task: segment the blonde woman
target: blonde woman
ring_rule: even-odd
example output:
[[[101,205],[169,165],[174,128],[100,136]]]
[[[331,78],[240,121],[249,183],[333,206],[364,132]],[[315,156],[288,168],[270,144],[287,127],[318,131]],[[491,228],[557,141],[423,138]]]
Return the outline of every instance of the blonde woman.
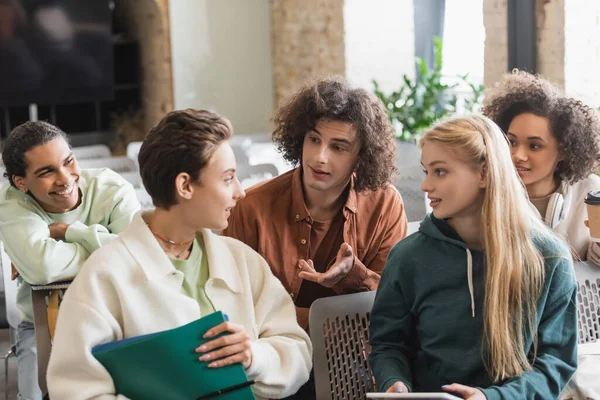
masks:
[[[419,232],[398,243],[390,252],[378,290],[371,316],[371,363],[379,389],[388,392],[450,392],[471,400],[520,399],[556,399],[575,371],[577,356],[576,282],[572,270],[572,261],[566,245],[541,223],[530,205],[511,161],[510,150],[502,131],[487,117],[471,116],[449,120],[434,127],[425,134],[420,144],[425,175],[422,190],[428,193],[433,211],[421,223]]]

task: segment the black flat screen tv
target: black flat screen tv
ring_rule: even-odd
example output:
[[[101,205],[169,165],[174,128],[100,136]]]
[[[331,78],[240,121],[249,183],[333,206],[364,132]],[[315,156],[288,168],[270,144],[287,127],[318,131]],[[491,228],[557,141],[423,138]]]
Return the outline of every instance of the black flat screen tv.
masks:
[[[0,0],[0,107],[28,105],[32,103],[41,104],[61,104],[92,101],[112,100],[114,92],[113,83],[113,46],[109,0]]]

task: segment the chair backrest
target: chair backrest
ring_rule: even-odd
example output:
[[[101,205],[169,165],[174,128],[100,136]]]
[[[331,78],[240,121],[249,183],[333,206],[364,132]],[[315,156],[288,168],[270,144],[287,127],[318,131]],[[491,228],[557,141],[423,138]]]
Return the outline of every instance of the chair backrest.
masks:
[[[234,153],[236,161],[237,167],[244,166],[250,165],[248,152],[252,142],[250,138],[243,136],[239,136],[233,135],[229,143]]]
[[[408,222],[407,236],[412,234],[418,231],[421,221],[415,221],[411,222]]]
[[[600,268],[590,262],[575,262],[574,267],[577,280],[578,290],[577,299],[578,297],[578,321],[579,343],[583,344],[595,341],[600,341]]]
[[[117,157],[103,158],[91,159],[87,159],[79,161],[80,167],[84,169],[97,168],[109,168],[114,171],[118,173],[127,172],[133,172],[137,171],[137,164],[131,159],[125,156],[119,156]]]
[[[141,205],[141,209],[144,210],[150,209],[154,208],[154,205],[153,205],[151,196],[146,192],[145,188],[141,187],[142,188],[135,188],[136,195]]]
[[[17,306],[17,281],[11,279],[12,270],[11,265],[11,261],[4,249],[3,243],[0,241],[0,247],[2,272],[5,296],[7,322],[11,328],[16,329],[21,321],[20,312]]]
[[[421,189],[422,182],[424,177],[423,168],[420,164],[400,167],[399,177],[394,183],[402,197],[406,214],[409,221],[420,221],[424,217],[426,213],[431,211],[426,196]]]
[[[96,144],[98,145],[81,146],[71,148],[74,154],[78,160],[92,159],[101,158],[110,158],[112,154],[109,147],[103,144]]]
[[[134,188],[142,188],[143,186],[141,177],[139,172],[137,171],[134,171],[130,172],[120,172],[119,175],[120,175],[126,180],[133,185]]]
[[[275,177],[279,175],[277,167],[275,165],[271,164],[243,165],[239,164],[237,166],[237,177],[241,183],[244,189],[248,188],[259,182]]]
[[[365,398],[367,392],[375,392],[375,385],[373,375],[368,364],[368,356],[370,352],[369,337],[370,312],[372,307],[375,295],[374,291],[318,299],[311,306],[309,316],[309,324],[311,340],[313,344],[314,372],[317,400],[340,400]]]
[[[133,160],[137,163],[139,151],[143,142],[141,141],[136,141],[128,143],[127,147],[126,152],[127,157]]]

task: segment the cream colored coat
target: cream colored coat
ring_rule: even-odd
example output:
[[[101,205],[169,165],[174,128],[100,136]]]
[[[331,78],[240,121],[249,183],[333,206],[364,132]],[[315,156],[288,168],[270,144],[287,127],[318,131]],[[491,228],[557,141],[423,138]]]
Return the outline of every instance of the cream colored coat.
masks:
[[[178,327],[198,319],[200,315],[198,303],[182,293],[183,274],[175,269],[138,213],[128,229],[117,239],[93,253],[67,292],[61,306],[47,376],[50,398],[65,400],[98,399],[126,399],[121,395],[117,395],[110,375],[92,355],[90,349],[99,344]],[[262,257],[246,245],[234,239],[214,235],[207,229],[198,234],[203,235],[210,273],[205,289],[216,310],[225,312],[231,321],[243,325],[251,338],[252,363],[247,372],[249,379],[255,379],[253,389],[257,398],[282,398],[295,393],[307,380],[311,369],[312,347],[308,336],[297,324],[293,302]]]

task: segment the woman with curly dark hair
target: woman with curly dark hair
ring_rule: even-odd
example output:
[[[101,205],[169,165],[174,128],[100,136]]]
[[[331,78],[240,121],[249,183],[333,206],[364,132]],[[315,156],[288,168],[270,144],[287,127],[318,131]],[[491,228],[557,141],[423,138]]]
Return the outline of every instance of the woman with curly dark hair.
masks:
[[[275,275],[280,279],[295,303],[298,322],[306,329],[308,325],[308,311],[313,301],[322,297],[377,289],[387,255],[392,246],[406,236],[407,221],[401,196],[389,182],[394,171],[394,134],[386,112],[380,101],[363,89],[357,89],[338,79],[323,79],[304,87],[279,109],[274,119],[275,127],[273,138],[285,158],[296,166],[292,171],[249,189],[246,196],[233,210],[224,234],[241,240],[264,256]],[[303,399],[314,398],[314,388],[304,387],[296,396]]]
[[[526,187],[530,200],[539,212],[546,224],[567,240],[575,258],[584,261],[589,260],[600,266],[600,243],[593,242],[584,223],[587,217],[584,201],[587,192],[600,189],[600,178],[593,173],[598,169],[600,158],[600,123],[596,111],[576,100],[566,97],[552,84],[541,77],[517,70],[505,76],[486,96],[483,112],[498,124],[506,134],[510,144],[513,161],[518,173]]]

